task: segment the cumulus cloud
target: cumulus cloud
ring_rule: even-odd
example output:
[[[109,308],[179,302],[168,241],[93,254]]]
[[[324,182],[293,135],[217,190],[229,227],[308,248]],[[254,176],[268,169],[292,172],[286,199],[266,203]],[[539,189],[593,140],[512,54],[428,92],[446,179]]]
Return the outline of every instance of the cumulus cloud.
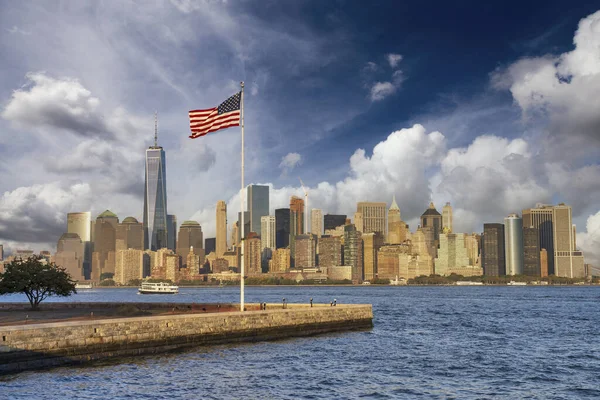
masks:
[[[542,57],[522,59],[511,65],[492,74],[492,85],[499,89],[508,89],[521,109],[525,118],[530,119],[535,117],[548,118],[552,133],[556,135],[584,135],[600,142],[600,114],[597,109],[597,94],[600,90],[600,31],[600,10],[581,20],[573,40],[575,49],[557,56],[549,55]]]
[[[90,202],[92,198],[91,186],[82,183],[64,184],[57,182],[44,184],[38,184],[28,187],[21,187],[9,192],[4,193],[0,199],[0,238],[17,242],[30,242],[35,243],[46,242],[53,239],[57,240],[66,228],[65,223],[65,212],[76,210],[80,206]]]
[[[286,175],[302,163],[302,158],[300,154],[295,152],[291,152],[282,157],[279,167],[284,175]]]
[[[396,68],[398,64],[399,64],[403,57],[399,54],[398,54],[391,53],[386,55],[386,58],[391,68]]]
[[[13,92],[12,97],[2,113],[2,117],[16,124],[26,127],[45,128],[43,127],[57,128],[68,131],[81,136],[98,136],[111,137],[98,110],[100,102],[98,98],[92,96],[90,91],[85,88],[78,80],[70,78],[55,79],[42,72],[37,73],[28,73],[26,77],[29,83],[22,88]]]
[[[577,234],[577,245],[584,253],[586,263],[590,263],[596,267],[593,275],[598,275],[600,272],[600,210],[597,213],[588,217],[586,224],[586,231]]]

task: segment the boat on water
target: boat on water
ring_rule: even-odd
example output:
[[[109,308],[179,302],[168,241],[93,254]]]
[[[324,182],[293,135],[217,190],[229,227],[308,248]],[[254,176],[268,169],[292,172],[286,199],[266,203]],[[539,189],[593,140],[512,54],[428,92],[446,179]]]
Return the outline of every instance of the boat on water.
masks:
[[[483,285],[483,283],[482,282],[472,281],[458,281],[457,280],[456,285],[461,286],[476,286]]]
[[[512,286],[525,286],[528,284],[525,282],[521,282],[511,281],[507,283],[507,285]]]
[[[75,289],[77,290],[84,289],[91,289],[93,288],[93,284],[91,283],[78,283],[75,285]]]
[[[141,286],[138,291],[139,294],[178,294],[178,286],[165,282],[157,282],[153,283],[149,282],[143,282]]]

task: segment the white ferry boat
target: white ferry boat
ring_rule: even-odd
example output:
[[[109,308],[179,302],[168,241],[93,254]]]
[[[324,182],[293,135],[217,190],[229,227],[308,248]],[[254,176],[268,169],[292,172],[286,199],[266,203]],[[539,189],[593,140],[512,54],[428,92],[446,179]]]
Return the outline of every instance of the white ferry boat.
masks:
[[[84,289],[91,289],[93,288],[93,284],[91,283],[78,283],[75,285],[75,289],[77,290]]]
[[[147,282],[143,282],[139,290],[139,294],[178,294],[178,286],[174,285],[164,282],[153,283]]]
[[[482,282],[472,281],[458,281],[457,280],[456,285],[461,286],[476,286],[483,285],[483,283]]]
[[[527,282],[521,282],[511,281],[507,283],[507,285],[512,286],[526,286],[527,284]]]

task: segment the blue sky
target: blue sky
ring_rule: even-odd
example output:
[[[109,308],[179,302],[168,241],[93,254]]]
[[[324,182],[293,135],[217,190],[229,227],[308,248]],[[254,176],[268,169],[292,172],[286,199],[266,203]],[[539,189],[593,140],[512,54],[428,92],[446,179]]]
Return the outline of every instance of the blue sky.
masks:
[[[65,212],[91,210],[95,215],[108,208],[121,216],[142,217],[143,152],[153,139],[153,111],[159,112],[159,140],[167,152],[169,211],[180,219],[198,219],[207,235],[214,233],[214,205],[219,198],[228,201],[231,221],[239,206],[239,129],[230,129],[196,141],[188,139],[186,110],[214,106],[238,90],[240,79],[246,82],[247,183],[272,183],[272,208],[285,206],[291,194],[300,194],[298,176],[310,187],[311,205],[332,213],[353,213],[357,200],[388,201],[396,194],[404,218],[415,230],[417,218],[432,199],[439,208],[448,200],[455,208],[457,226],[465,232],[480,231],[482,222],[497,222],[506,215],[541,202],[565,201],[572,205],[583,247],[600,248],[600,137],[597,94],[600,89],[600,19],[595,2],[506,2],[495,5],[479,2],[447,3],[327,1],[200,1],[175,0],[146,2],[0,2],[0,173],[0,240],[9,246],[52,247],[65,228]]]

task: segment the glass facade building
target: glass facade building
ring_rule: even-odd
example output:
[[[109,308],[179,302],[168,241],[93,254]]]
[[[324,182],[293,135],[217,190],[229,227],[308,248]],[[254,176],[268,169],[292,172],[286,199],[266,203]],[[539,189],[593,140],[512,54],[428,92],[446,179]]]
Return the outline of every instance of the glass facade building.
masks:
[[[255,185],[249,185],[247,189],[247,209],[249,214],[250,232],[256,232],[260,237],[261,233],[261,217],[269,215],[269,186]]]
[[[166,163],[164,150],[159,146],[153,146],[146,150],[145,175],[144,206],[143,224],[144,226],[144,248],[155,251],[159,249],[168,247],[167,203],[166,180]]]

